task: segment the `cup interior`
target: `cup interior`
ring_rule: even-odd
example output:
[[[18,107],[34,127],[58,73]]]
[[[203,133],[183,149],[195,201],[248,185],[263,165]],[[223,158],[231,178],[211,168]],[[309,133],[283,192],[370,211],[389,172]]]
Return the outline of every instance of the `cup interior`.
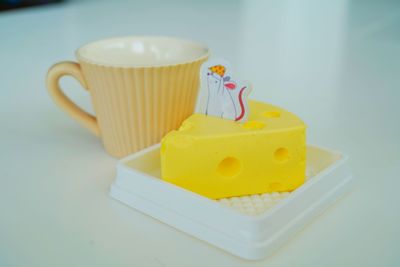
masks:
[[[145,67],[164,66],[188,63],[202,59],[208,56],[208,47],[189,40],[167,37],[121,37],[117,38],[105,39],[87,44],[78,49],[76,53],[78,60],[82,60],[94,64],[122,67]]]

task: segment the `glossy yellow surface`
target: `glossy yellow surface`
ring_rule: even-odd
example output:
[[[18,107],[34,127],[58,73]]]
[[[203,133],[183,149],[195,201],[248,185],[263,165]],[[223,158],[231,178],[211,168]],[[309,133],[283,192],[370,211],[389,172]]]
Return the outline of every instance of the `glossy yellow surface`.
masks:
[[[227,197],[278,191],[290,191],[303,184],[305,177],[305,157],[306,153],[305,132],[305,124],[295,115],[282,109],[269,104],[253,101],[249,102],[251,112],[248,121],[243,124],[201,114],[195,114],[186,119],[178,131],[172,131],[162,139],[161,156],[162,179],[207,197],[215,199]]]

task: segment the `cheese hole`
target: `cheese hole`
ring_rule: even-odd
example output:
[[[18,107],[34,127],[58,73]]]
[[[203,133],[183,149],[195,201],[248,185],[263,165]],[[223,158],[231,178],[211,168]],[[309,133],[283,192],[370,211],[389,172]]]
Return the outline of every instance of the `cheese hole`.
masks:
[[[255,121],[249,121],[243,124],[243,128],[248,129],[262,129],[267,125],[263,122]]]
[[[281,147],[283,148],[279,148],[274,152],[274,156],[276,160],[280,161],[284,161],[288,159],[289,157],[289,152],[287,148],[285,148]]]
[[[190,130],[194,128],[194,124],[189,122],[182,122],[184,123],[180,126],[179,131],[186,131]]]
[[[237,158],[233,157],[226,157],[218,164],[217,168],[217,172],[220,174],[225,177],[232,177],[236,175],[240,172],[241,167],[241,163],[240,162]]]
[[[267,112],[263,112],[262,115],[263,116],[267,118],[277,118],[281,116],[281,112],[277,111],[265,111]]]

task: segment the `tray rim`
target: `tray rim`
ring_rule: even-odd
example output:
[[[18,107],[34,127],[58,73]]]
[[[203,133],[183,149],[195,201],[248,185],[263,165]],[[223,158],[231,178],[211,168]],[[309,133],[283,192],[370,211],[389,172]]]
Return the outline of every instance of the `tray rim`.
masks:
[[[302,186],[295,190],[286,198],[269,209],[258,215],[251,215],[243,213],[221,204],[216,201],[162,180],[147,173],[131,167],[126,163],[155,149],[159,149],[159,143],[120,160],[117,165],[117,177],[112,185],[110,193],[112,197],[126,205],[158,220],[176,229],[215,246],[239,257],[249,260],[258,260],[266,257],[274,252],[327,208],[348,191],[353,183],[353,176],[347,164],[349,156],[343,153],[323,147],[314,145],[307,145],[307,147],[316,148],[337,156],[337,160],[320,171]],[[138,190],[131,191],[117,184],[118,176],[124,173],[139,175],[138,180],[148,178],[159,187],[167,186],[168,190],[179,194],[174,199],[189,197],[194,208],[206,209],[210,215],[217,213],[226,216],[221,220],[206,221],[203,217],[190,211],[186,213],[183,207],[172,207],[162,203],[160,199],[153,199],[144,195]],[[325,187],[333,182],[334,186],[321,193],[315,194],[315,190],[318,190],[321,186]],[[139,198],[142,203],[132,203],[128,198]],[[296,204],[303,206],[303,209],[292,212]],[[312,195],[316,201],[312,202],[303,199]],[[281,224],[276,224],[285,217],[290,219]],[[221,223],[229,224],[226,229],[221,227]],[[127,196],[118,196],[118,194],[131,194]],[[161,211],[161,215],[156,213],[156,209]],[[312,203],[305,207],[304,203]],[[321,181],[321,185],[315,185]]]
[[[316,145],[306,145],[307,149],[312,148],[323,150],[340,156],[338,160],[331,164],[309,180],[303,185],[291,192],[289,196],[278,203],[269,209],[258,215],[249,215],[235,210],[226,206],[222,205],[216,200],[211,199],[186,189],[165,181],[160,178],[152,176],[145,172],[127,166],[126,163],[147,153],[155,149],[159,149],[162,144],[158,143],[130,155],[118,161],[117,166],[117,170],[123,170],[132,174],[140,173],[142,175],[150,178],[158,183],[174,188],[175,190],[182,191],[191,197],[204,202],[220,206],[223,209],[227,211],[232,211],[235,215],[240,217],[244,220],[251,222],[257,222],[272,216],[278,210],[292,201],[292,199],[303,193],[309,187],[316,183],[329,173],[346,163],[349,159],[348,155],[333,149]],[[139,192],[134,192],[146,199],[148,199]],[[113,184],[115,184],[114,180]]]

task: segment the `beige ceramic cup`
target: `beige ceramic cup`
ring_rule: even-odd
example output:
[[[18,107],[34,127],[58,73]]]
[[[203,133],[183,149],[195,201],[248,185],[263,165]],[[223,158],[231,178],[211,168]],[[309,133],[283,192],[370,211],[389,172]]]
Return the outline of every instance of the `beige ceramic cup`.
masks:
[[[199,72],[200,66],[208,57],[208,48],[200,44],[187,40],[165,37],[123,37],[102,40],[87,44],[79,48],[76,52],[77,62],[60,62],[51,67],[47,76],[47,87],[54,101],[66,112],[94,134],[101,138],[105,148],[112,156],[121,157],[159,142],[164,135],[170,131],[179,127],[183,120],[193,113],[199,88]],[[87,113],[71,101],[62,91],[59,85],[59,79],[66,74],[75,77],[81,84],[90,93],[95,116]]]

